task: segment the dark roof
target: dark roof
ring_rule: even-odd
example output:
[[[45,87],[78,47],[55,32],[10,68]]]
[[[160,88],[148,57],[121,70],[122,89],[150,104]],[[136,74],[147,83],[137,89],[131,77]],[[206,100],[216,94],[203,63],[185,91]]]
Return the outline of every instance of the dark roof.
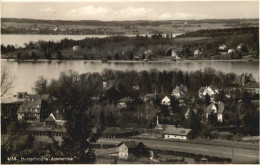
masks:
[[[179,135],[185,136],[189,134],[191,131],[191,129],[181,128],[171,127],[167,127],[165,131],[164,130],[164,134]]]
[[[40,95],[29,95],[28,97],[22,104],[19,108],[19,112],[20,112],[27,108],[29,109],[40,108],[41,106],[42,100]],[[37,107],[38,104],[40,107]]]
[[[48,117],[43,121],[48,122],[55,121],[55,119],[51,116]]]
[[[181,86],[175,86],[177,87],[173,90],[175,91],[176,90],[182,94],[185,95],[188,91],[188,90],[187,86],[183,85],[179,85]]]
[[[124,144],[129,148],[135,148],[140,145],[143,146],[145,145],[141,142],[139,141],[129,140],[131,141],[124,141],[119,144],[118,143],[118,147],[122,145],[123,144]]]
[[[55,114],[56,121],[57,120],[64,120],[64,116],[61,114]]]

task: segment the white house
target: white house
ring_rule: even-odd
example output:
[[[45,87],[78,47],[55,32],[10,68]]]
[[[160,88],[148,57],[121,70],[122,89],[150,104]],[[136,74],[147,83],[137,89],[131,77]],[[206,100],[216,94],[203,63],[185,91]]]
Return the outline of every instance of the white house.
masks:
[[[57,110],[55,115],[54,117],[53,113],[50,114],[48,118],[45,119],[45,123],[47,119],[47,121],[49,121],[53,120],[57,125],[65,125],[63,124],[67,121],[64,120],[62,115],[58,113],[58,110]]]
[[[206,119],[208,119],[210,114],[212,113],[217,114],[217,118],[218,122],[222,122],[221,123],[223,122],[223,118],[224,106],[223,102],[214,102],[210,104],[206,109]]]
[[[128,159],[128,148],[125,143],[120,143],[118,146],[118,151],[119,153],[118,152],[119,159]]]
[[[190,139],[191,135],[191,129],[181,128],[171,127],[167,127],[163,133],[163,138],[166,139],[174,139],[185,140]]]
[[[171,56],[174,58],[176,58],[178,55],[176,51],[174,50],[171,51]]]
[[[237,46],[237,50],[241,50],[243,45],[244,44],[240,44]]]
[[[78,46],[73,46],[73,50],[72,48],[73,51],[77,51],[81,48]]]
[[[223,44],[219,46],[220,51],[221,50],[224,50],[228,47],[224,44]]]
[[[218,94],[218,89],[216,89],[211,86],[205,86],[207,87],[202,87],[200,88],[198,94],[199,92],[199,97],[201,98],[206,96],[207,94],[211,97],[215,95],[216,94]]]
[[[168,96],[166,96],[162,99],[161,104],[164,105],[170,105],[171,104],[170,101],[171,101]]]
[[[235,50],[233,49],[228,49],[228,54],[235,52]]]
[[[196,57],[200,55],[201,53],[201,51],[197,49],[194,51],[194,56]]]
[[[128,159],[130,155],[131,158],[133,154],[136,154],[136,151],[144,151],[145,149],[145,145],[140,141],[130,140],[128,141],[124,141],[117,145],[117,147],[119,150],[119,159]]]

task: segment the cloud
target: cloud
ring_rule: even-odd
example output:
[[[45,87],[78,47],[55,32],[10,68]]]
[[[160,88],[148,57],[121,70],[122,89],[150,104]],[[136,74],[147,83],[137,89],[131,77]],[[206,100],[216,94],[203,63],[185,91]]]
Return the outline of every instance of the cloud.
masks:
[[[142,7],[129,7],[123,8],[119,10],[114,10],[110,8],[106,7],[99,7],[90,5],[90,6],[83,7],[76,9],[72,9],[68,11],[65,11],[66,16],[70,18],[71,19],[79,19],[102,20],[106,21],[115,20],[120,20],[118,21],[125,20],[164,20],[172,18],[172,16],[168,13],[159,13],[153,9]]]
[[[209,18],[209,16],[205,15],[198,14],[192,13],[177,13],[174,15],[174,19],[200,19]]]
[[[64,19],[79,20],[79,19],[84,20],[97,20],[110,21],[114,20],[118,21],[127,20],[171,20],[192,19],[199,19],[210,18],[208,17],[210,16],[193,13],[180,12],[173,14],[175,13],[169,12],[160,12],[153,8],[141,7],[126,7],[116,10],[112,8],[108,7],[101,6],[87,5],[88,6],[83,6],[81,7],[68,10],[60,10],[57,16]],[[54,9],[50,7],[45,7],[47,8],[41,8],[40,11],[44,13],[51,14],[54,12],[56,13]]]
[[[67,15],[78,15],[79,17],[86,16],[86,17],[93,16],[98,16],[96,17],[104,15],[109,14],[110,11],[111,13],[111,9],[110,9],[103,7],[87,6],[85,7],[84,7],[74,10],[76,9],[73,9],[67,12]]]
[[[158,16],[159,20],[169,20],[173,18],[172,15],[167,13],[163,13],[162,15]]]
[[[45,8],[41,8],[40,11],[41,12],[53,12],[55,10],[53,8],[49,7]]]

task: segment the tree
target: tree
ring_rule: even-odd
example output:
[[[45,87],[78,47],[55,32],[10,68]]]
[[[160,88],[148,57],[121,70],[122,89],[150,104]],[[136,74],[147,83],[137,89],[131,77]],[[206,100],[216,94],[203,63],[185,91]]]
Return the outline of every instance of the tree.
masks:
[[[209,97],[208,92],[205,97],[205,103],[207,106],[210,105],[210,95]]]
[[[134,54],[133,56],[133,52],[131,52],[129,56],[129,60],[133,60]]]
[[[8,161],[8,157],[14,157],[20,154],[22,150],[23,152],[24,146],[27,146],[26,143],[20,140],[18,140],[22,137],[16,133],[19,132],[22,130],[26,130],[28,126],[24,121],[22,121],[18,123],[16,122],[11,122],[8,126],[7,131],[8,129],[8,137],[5,141],[3,140],[1,144],[1,163],[18,163],[16,162],[12,162]],[[30,144],[29,147],[31,147]]]
[[[115,60],[119,60],[119,56],[118,53],[116,53],[115,58]]]
[[[20,50],[17,54],[17,60],[20,60],[21,58],[21,54]]]
[[[9,91],[14,87],[15,78],[6,66],[3,66],[1,69],[1,97],[3,101],[3,97],[6,95],[9,95]]]
[[[26,140],[26,145],[25,143],[26,148],[30,149],[33,148],[34,143],[35,139],[35,137],[31,134],[29,134]]]
[[[217,123],[217,117],[216,113],[212,112],[208,115],[208,120],[211,125],[215,126]]]
[[[47,79],[46,79],[42,76],[41,75],[35,83],[34,82],[34,87],[32,88],[36,93],[41,94],[47,93],[47,89],[48,83]]]
[[[58,60],[62,60],[63,58],[61,51],[59,51],[57,52],[58,58]]]
[[[245,90],[243,94],[242,99],[243,103],[248,105],[251,104],[251,100],[248,92]]]
[[[37,60],[38,58],[38,56],[33,50],[31,54],[33,55],[31,55],[32,59]]]
[[[177,83],[182,84],[184,83],[184,76],[182,71],[181,70],[178,72]]]
[[[87,94],[90,92],[86,90],[89,88],[94,88],[84,81],[84,76],[80,77],[77,73],[72,71],[67,72],[62,72],[60,75],[58,89],[59,87],[59,105],[64,111],[64,115],[66,122],[65,126],[66,130],[66,134],[64,135],[63,140],[61,147],[61,150],[64,156],[73,157],[76,163],[94,163],[95,159],[95,155],[93,149],[93,145],[98,139],[101,133],[99,129],[96,130],[94,127],[95,122],[94,117],[88,110],[88,100],[89,96]]]
[[[192,133],[195,138],[198,134],[199,135],[201,125],[200,121],[198,117],[192,109],[190,112],[190,116],[189,121],[190,119],[190,124],[189,128],[190,128],[192,129]]]
[[[103,108],[100,113],[100,124],[102,129],[104,127],[106,123],[105,118],[105,112]]]
[[[185,84],[189,90],[190,87],[190,83],[189,76],[186,72],[185,79]]]

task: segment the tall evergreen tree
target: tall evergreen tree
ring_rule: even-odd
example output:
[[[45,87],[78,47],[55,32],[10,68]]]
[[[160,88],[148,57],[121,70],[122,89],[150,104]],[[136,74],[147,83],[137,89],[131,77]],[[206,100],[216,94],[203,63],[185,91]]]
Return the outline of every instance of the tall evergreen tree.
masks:
[[[207,93],[205,97],[205,103],[207,106],[210,105],[210,97]]]

